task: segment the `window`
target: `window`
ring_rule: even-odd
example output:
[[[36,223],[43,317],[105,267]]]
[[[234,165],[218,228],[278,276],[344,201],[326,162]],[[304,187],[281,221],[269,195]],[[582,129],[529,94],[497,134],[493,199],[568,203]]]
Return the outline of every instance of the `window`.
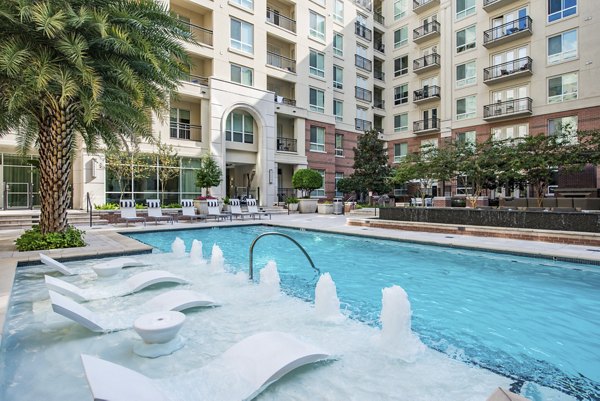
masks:
[[[456,17],[457,20],[459,20],[475,13],[476,12],[475,5],[475,0],[457,0]]]
[[[309,100],[310,110],[322,113],[324,113],[324,91],[314,88],[309,88]]]
[[[577,138],[578,120],[578,116],[567,116],[548,120],[548,136],[557,135],[565,135],[564,143],[576,144],[578,140]]]
[[[476,142],[476,131],[469,131],[465,132],[462,132],[457,134],[456,139],[458,143],[474,145]]]
[[[475,48],[476,44],[476,26],[474,25],[456,32],[456,36],[457,48],[457,53],[463,52],[469,49]]]
[[[554,103],[577,99],[578,95],[578,77],[577,73],[569,73],[559,76],[550,78],[548,81],[548,103]]]
[[[578,47],[577,30],[574,29],[548,38],[548,63],[551,64],[558,63],[577,58]]]
[[[401,162],[407,155],[408,153],[408,144],[406,143],[396,143],[398,144],[394,144],[394,162],[397,163]]]
[[[309,70],[310,74],[319,77],[324,78],[325,74],[325,69],[324,65],[325,61],[325,55],[310,48],[309,64],[310,66]]]
[[[334,65],[333,68],[333,87],[336,89],[343,89],[343,68],[336,65]]]
[[[394,31],[394,48],[398,48],[407,44],[408,40],[408,26],[404,26]]]
[[[191,114],[189,110],[180,109],[176,108],[170,108],[170,138],[186,139],[190,139],[190,114]]]
[[[456,105],[457,111],[456,116],[456,120],[461,120],[470,118],[474,118],[476,115],[476,96],[472,95],[465,98],[459,99],[457,100]]]
[[[310,11],[309,22],[309,32],[310,36],[319,40],[324,41],[325,39],[325,17],[313,11]]]
[[[408,101],[408,84],[404,84],[394,88],[394,105],[398,105],[407,103]]]
[[[408,129],[408,113],[402,113],[404,114],[399,114],[394,116],[394,132],[398,132],[407,131]]]
[[[233,2],[231,3],[237,4],[245,8],[253,10],[253,0],[230,0]]]
[[[409,0],[395,0],[393,5],[394,13],[394,20],[398,20],[406,16],[406,14],[408,10]]]
[[[253,53],[253,25],[246,22],[231,18],[230,35],[230,46],[234,49],[242,51],[248,53]]]
[[[325,127],[311,126],[310,131],[310,150],[313,151],[325,152]]]
[[[343,157],[343,152],[344,154],[343,147],[343,140],[344,136],[341,134],[337,134],[336,132],[335,137],[335,154],[336,156]]]
[[[253,70],[250,68],[233,64],[231,64],[231,81],[245,85],[252,86],[253,84]]]
[[[492,138],[495,140],[503,140],[517,138],[522,138],[528,136],[528,124],[520,124],[515,126],[509,126],[494,128],[492,130]]]
[[[335,32],[334,34],[333,41],[333,51],[334,55],[338,56],[343,57],[344,53],[343,48],[343,35],[339,33]]]
[[[323,179],[323,183],[322,187],[311,192],[310,195],[312,197],[323,197],[325,196],[325,192],[324,188],[325,184],[325,170],[315,170],[321,175]]]
[[[394,77],[396,77],[404,75],[408,73],[408,55],[405,55],[394,59]]]
[[[343,121],[343,101],[335,99],[334,98],[333,105],[333,113],[335,117],[336,121]]]
[[[338,190],[338,182],[345,177],[343,172],[336,172],[335,175],[335,186],[336,190],[335,193],[335,197],[343,197],[343,192],[339,191]]]
[[[253,139],[254,121],[252,116],[245,112],[234,112],[236,111],[230,113],[226,121],[226,140],[236,142],[251,144],[253,143]]]
[[[476,61],[471,61],[463,64],[457,65],[456,70],[456,88],[462,88],[462,87],[476,83]]]
[[[338,22],[342,24],[344,23],[344,0],[335,0],[334,2],[334,6],[333,17],[334,21]]]
[[[569,16],[573,15],[577,13],[577,0],[548,0],[548,22],[553,22]]]

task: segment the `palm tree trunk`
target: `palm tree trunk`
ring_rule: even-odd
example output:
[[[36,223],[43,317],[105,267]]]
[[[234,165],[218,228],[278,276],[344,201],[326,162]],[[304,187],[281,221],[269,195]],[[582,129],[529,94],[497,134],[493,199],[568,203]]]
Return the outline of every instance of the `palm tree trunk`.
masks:
[[[73,141],[73,115],[70,111],[71,107],[61,108],[47,107],[47,115],[40,126],[39,143],[40,169],[40,186],[41,204],[40,229],[43,234],[54,232],[64,232],[67,227],[67,211],[69,203],[69,196],[68,192],[69,180],[72,167],[71,152]]]

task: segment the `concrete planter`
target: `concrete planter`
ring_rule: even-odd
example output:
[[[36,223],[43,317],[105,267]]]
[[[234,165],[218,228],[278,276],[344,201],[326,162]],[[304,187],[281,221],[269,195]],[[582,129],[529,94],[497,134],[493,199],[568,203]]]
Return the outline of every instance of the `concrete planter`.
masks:
[[[302,213],[315,213],[317,210],[317,203],[318,203],[317,199],[299,199],[299,212]]]
[[[291,211],[298,211],[299,204],[297,203],[291,203],[289,204],[288,205],[288,210]]]
[[[334,210],[333,204],[318,204],[318,213],[321,214],[333,214],[333,210]]]
[[[200,214],[208,214],[208,211],[207,200],[194,200],[194,206],[197,210],[199,215]]]

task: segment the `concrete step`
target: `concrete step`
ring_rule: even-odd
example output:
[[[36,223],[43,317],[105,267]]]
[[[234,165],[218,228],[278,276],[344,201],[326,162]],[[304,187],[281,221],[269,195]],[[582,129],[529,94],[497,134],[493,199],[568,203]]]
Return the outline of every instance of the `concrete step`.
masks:
[[[34,210],[32,211],[18,211],[0,212],[0,230],[26,229],[30,228],[34,225],[39,223],[39,211]],[[68,224],[82,226],[89,225],[89,215],[83,211],[69,211],[67,215]],[[108,220],[101,219],[98,215],[93,215],[92,220],[92,225],[104,225],[108,224]]]

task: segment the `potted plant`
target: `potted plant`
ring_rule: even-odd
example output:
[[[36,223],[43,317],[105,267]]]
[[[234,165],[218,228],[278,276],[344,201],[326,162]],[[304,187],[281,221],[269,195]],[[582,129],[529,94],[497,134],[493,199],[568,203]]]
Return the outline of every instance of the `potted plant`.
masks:
[[[310,192],[323,186],[323,178],[320,173],[315,170],[309,169],[299,169],[295,172],[292,178],[292,184],[294,188],[302,191],[303,198],[299,200],[299,209],[300,213],[314,213],[317,209],[317,199],[310,199]]]
[[[225,196],[222,200],[223,206],[222,211],[225,212],[230,212],[230,198],[227,196]]]
[[[327,200],[327,201],[318,204],[318,213],[321,214],[333,214],[333,204],[331,201]]]
[[[298,209],[298,205],[299,203],[298,198],[291,196],[292,197],[288,197],[286,200],[287,207],[289,211],[297,211]]]
[[[207,201],[210,199],[217,199],[211,196],[198,196],[198,197],[194,199],[194,206],[198,211],[199,214],[203,215],[207,215],[208,213],[208,208]]]

